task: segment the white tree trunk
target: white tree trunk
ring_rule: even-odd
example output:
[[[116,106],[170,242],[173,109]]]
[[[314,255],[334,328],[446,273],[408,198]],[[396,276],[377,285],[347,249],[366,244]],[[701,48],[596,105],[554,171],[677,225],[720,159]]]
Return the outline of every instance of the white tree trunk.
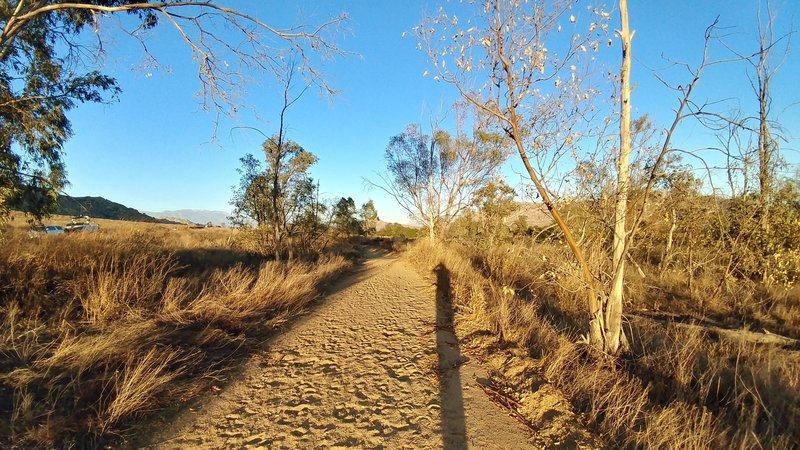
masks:
[[[625,261],[627,231],[626,227],[627,211],[627,202],[629,183],[629,164],[631,148],[630,86],[631,56],[631,46],[632,34],[629,28],[628,17],[627,0],[619,0],[621,27],[619,33],[622,43],[622,65],[620,75],[621,110],[620,129],[620,152],[618,162],[618,175],[613,242],[613,251],[612,268],[613,276],[611,290],[605,309],[605,345],[607,353],[614,354],[619,352],[621,344],[624,340],[622,333],[622,316]]]
[[[673,246],[674,234],[677,228],[677,219],[676,212],[674,208],[672,208],[670,218],[670,228],[667,237],[666,244],[663,256],[660,264],[661,266],[661,273],[667,268],[671,255],[671,251]]]

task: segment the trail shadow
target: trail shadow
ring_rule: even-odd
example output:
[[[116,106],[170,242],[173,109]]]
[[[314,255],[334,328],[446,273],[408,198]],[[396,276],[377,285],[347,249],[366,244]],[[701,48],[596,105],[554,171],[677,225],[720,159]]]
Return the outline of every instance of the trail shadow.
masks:
[[[438,370],[440,401],[440,415],[443,449],[467,449],[467,432],[466,427],[463,394],[461,388],[460,366],[468,359],[460,354],[459,343],[453,329],[453,308],[452,304],[450,272],[443,264],[439,264],[434,270],[436,277],[436,294],[437,310],[436,333],[436,346],[438,357]]]

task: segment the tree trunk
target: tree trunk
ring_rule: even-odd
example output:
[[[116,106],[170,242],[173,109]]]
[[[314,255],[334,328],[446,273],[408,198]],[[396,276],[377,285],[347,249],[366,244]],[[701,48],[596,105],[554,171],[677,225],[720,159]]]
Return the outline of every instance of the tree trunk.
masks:
[[[613,275],[611,291],[604,309],[605,315],[605,348],[608,353],[615,354],[621,350],[620,345],[623,340],[622,335],[622,319],[626,242],[627,232],[627,204],[629,177],[629,164],[631,148],[630,86],[631,56],[631,46],[632,34],[629,28],[627,4],[627,0],[620,0],[619,4],[620,8],[621,28],[619,32],[622,43],[622,65],[620,75],[621,112],[620,125],[620,152],[618,162],[618,175],[613,242],[612,271]]]
[[[280,233],[277,227],[273,226],[273,246],[274,256],[276,261],[280,261],[281,257],[281,247],[280,243],[281,243]]]
[[[694,245],[694,240],[692,231],[690,229],[687,241],[689,245],[688,246],[688,274],[689,276],[688,281],[689,299],[691,302],[694,298],[694,251],[693,253]],[[701,308],[702,306],[702,298],[701,300]]]
[[[771,160],[772,152],[769,126],[768,121],[769,97],[769,73],[767,72],[766,61],[768,50],[764,48],[764,43],[762,42],[758,71],[759,71],[758,77],[759,81],[758,89],[759,103],[759,122],[758,145],[759,167],[759,194],[760,222],[762,230],[766,235],[769,231],[770,222],[769,219],[769,205],[771,190]]]
[[[605,351],[604,318],[602,310],[603,301],[595,288],[595,281],[588,264],[570,229],[551,200],[548,192],[544,185],[537,175],[528,157],[521,138],[519,119],[517,115],[516,106],[512,103],[508,110],[508,121],[510,128],[505,131],[514,142],[521,159],[530,178],[552,218],[562,232],[567,243],[580,268],[586,287],[586,295],[589,314],[589,325],[588,340],[590,345],[601,351]],[[506,74],[506,84],[510,93],[514,93],[514,82],[513,71],[505,58],[501,58],[503,70]],[[504,39],[500,28],[495,29],[499,54],[503,54]],[[495,3],[495,8],[499,8],[499,4]]]
[[[758,69],[759,124],[758,143],[759,173],[759,206],[762,247],[764,261],[768,258],[769,251],[767,245],[770,232],[770,206],[771,184],[771,161],[772,153],[770,131],[768,122],[769,96],[769,74],[767,70],[766,60],[769,50],[765,48],[765,44],[762,37],[761,50]],[[762,263],[762,282],[767,282],[769,278],[768,265]]]
[[[666,269],[670,259],[671,255],[671,251],[673,246],[674,236],[677,226],[677,218],[676,213],[674,208],[672,208],[670,218],[670,228],[668,232],[665,249],[660,264],[660,272],[663,273]]]
[[[436,241],[435,218],[440,216],[439,203],[434,201],[433,181],[435,161],[434,157],[436,146],[436,141],[435,136],[436,132],[434,128],[432,132],[431,140],[429,149],[428,172],[427,198],[429,211],[428,227],[430,244],[434,245]]]

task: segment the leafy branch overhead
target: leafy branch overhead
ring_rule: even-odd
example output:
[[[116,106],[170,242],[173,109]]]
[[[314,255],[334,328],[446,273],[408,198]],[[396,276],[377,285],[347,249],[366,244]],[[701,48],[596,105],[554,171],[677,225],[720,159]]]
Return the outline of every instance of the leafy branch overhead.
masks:
[[[147,30],[166,24],[190,50],[197,65],[197,76],[202,106],[216,115],[233,114],[241,107],[247,84],[265,77],[284,78],[288,59],[297,60],[297,68],[309,85],[315,84],[328,94],[335,93],[318,68],[320,61],[346,53],[333,40],[348,20],[344,13],[317,24],[300,24],[285,28],[278,28],[243,10],[221,6],[210,1],[169,1],[95,0],[78,2],[31,0],[17,0],[0,4],[0,167],[0,215],[5,215],[12,206],[27,198],[29,203],[36,199],[53,200],[67,182],[62,157],[63,145],[72,134],[68,113],[79,103],[113,101],[121,90],[115,79],[98,71],[105,49],[102,41],[107,32],[102,24],[109,23],[140,44],[146,58],[153,64],[159,65],[158,57],[149,50]],[[41,207],[31,209],[38,216],[45,212],[48,201],[41,201]],[[89,37],[83,31],[87,28],[95,30]],[[119,19],[123,14],[134,19]]]

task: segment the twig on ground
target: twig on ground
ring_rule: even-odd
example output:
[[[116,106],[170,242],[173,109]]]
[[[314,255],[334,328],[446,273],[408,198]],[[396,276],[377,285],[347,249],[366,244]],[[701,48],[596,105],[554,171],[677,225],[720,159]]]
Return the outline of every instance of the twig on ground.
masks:
[[[487,395],[491,401],[508,412],[510,415],[527,428],[532,433],[536,432],[533,426],[517,409],[521,404],[503,392],[494,384],[487,385],[479,382],[477,384]]]

